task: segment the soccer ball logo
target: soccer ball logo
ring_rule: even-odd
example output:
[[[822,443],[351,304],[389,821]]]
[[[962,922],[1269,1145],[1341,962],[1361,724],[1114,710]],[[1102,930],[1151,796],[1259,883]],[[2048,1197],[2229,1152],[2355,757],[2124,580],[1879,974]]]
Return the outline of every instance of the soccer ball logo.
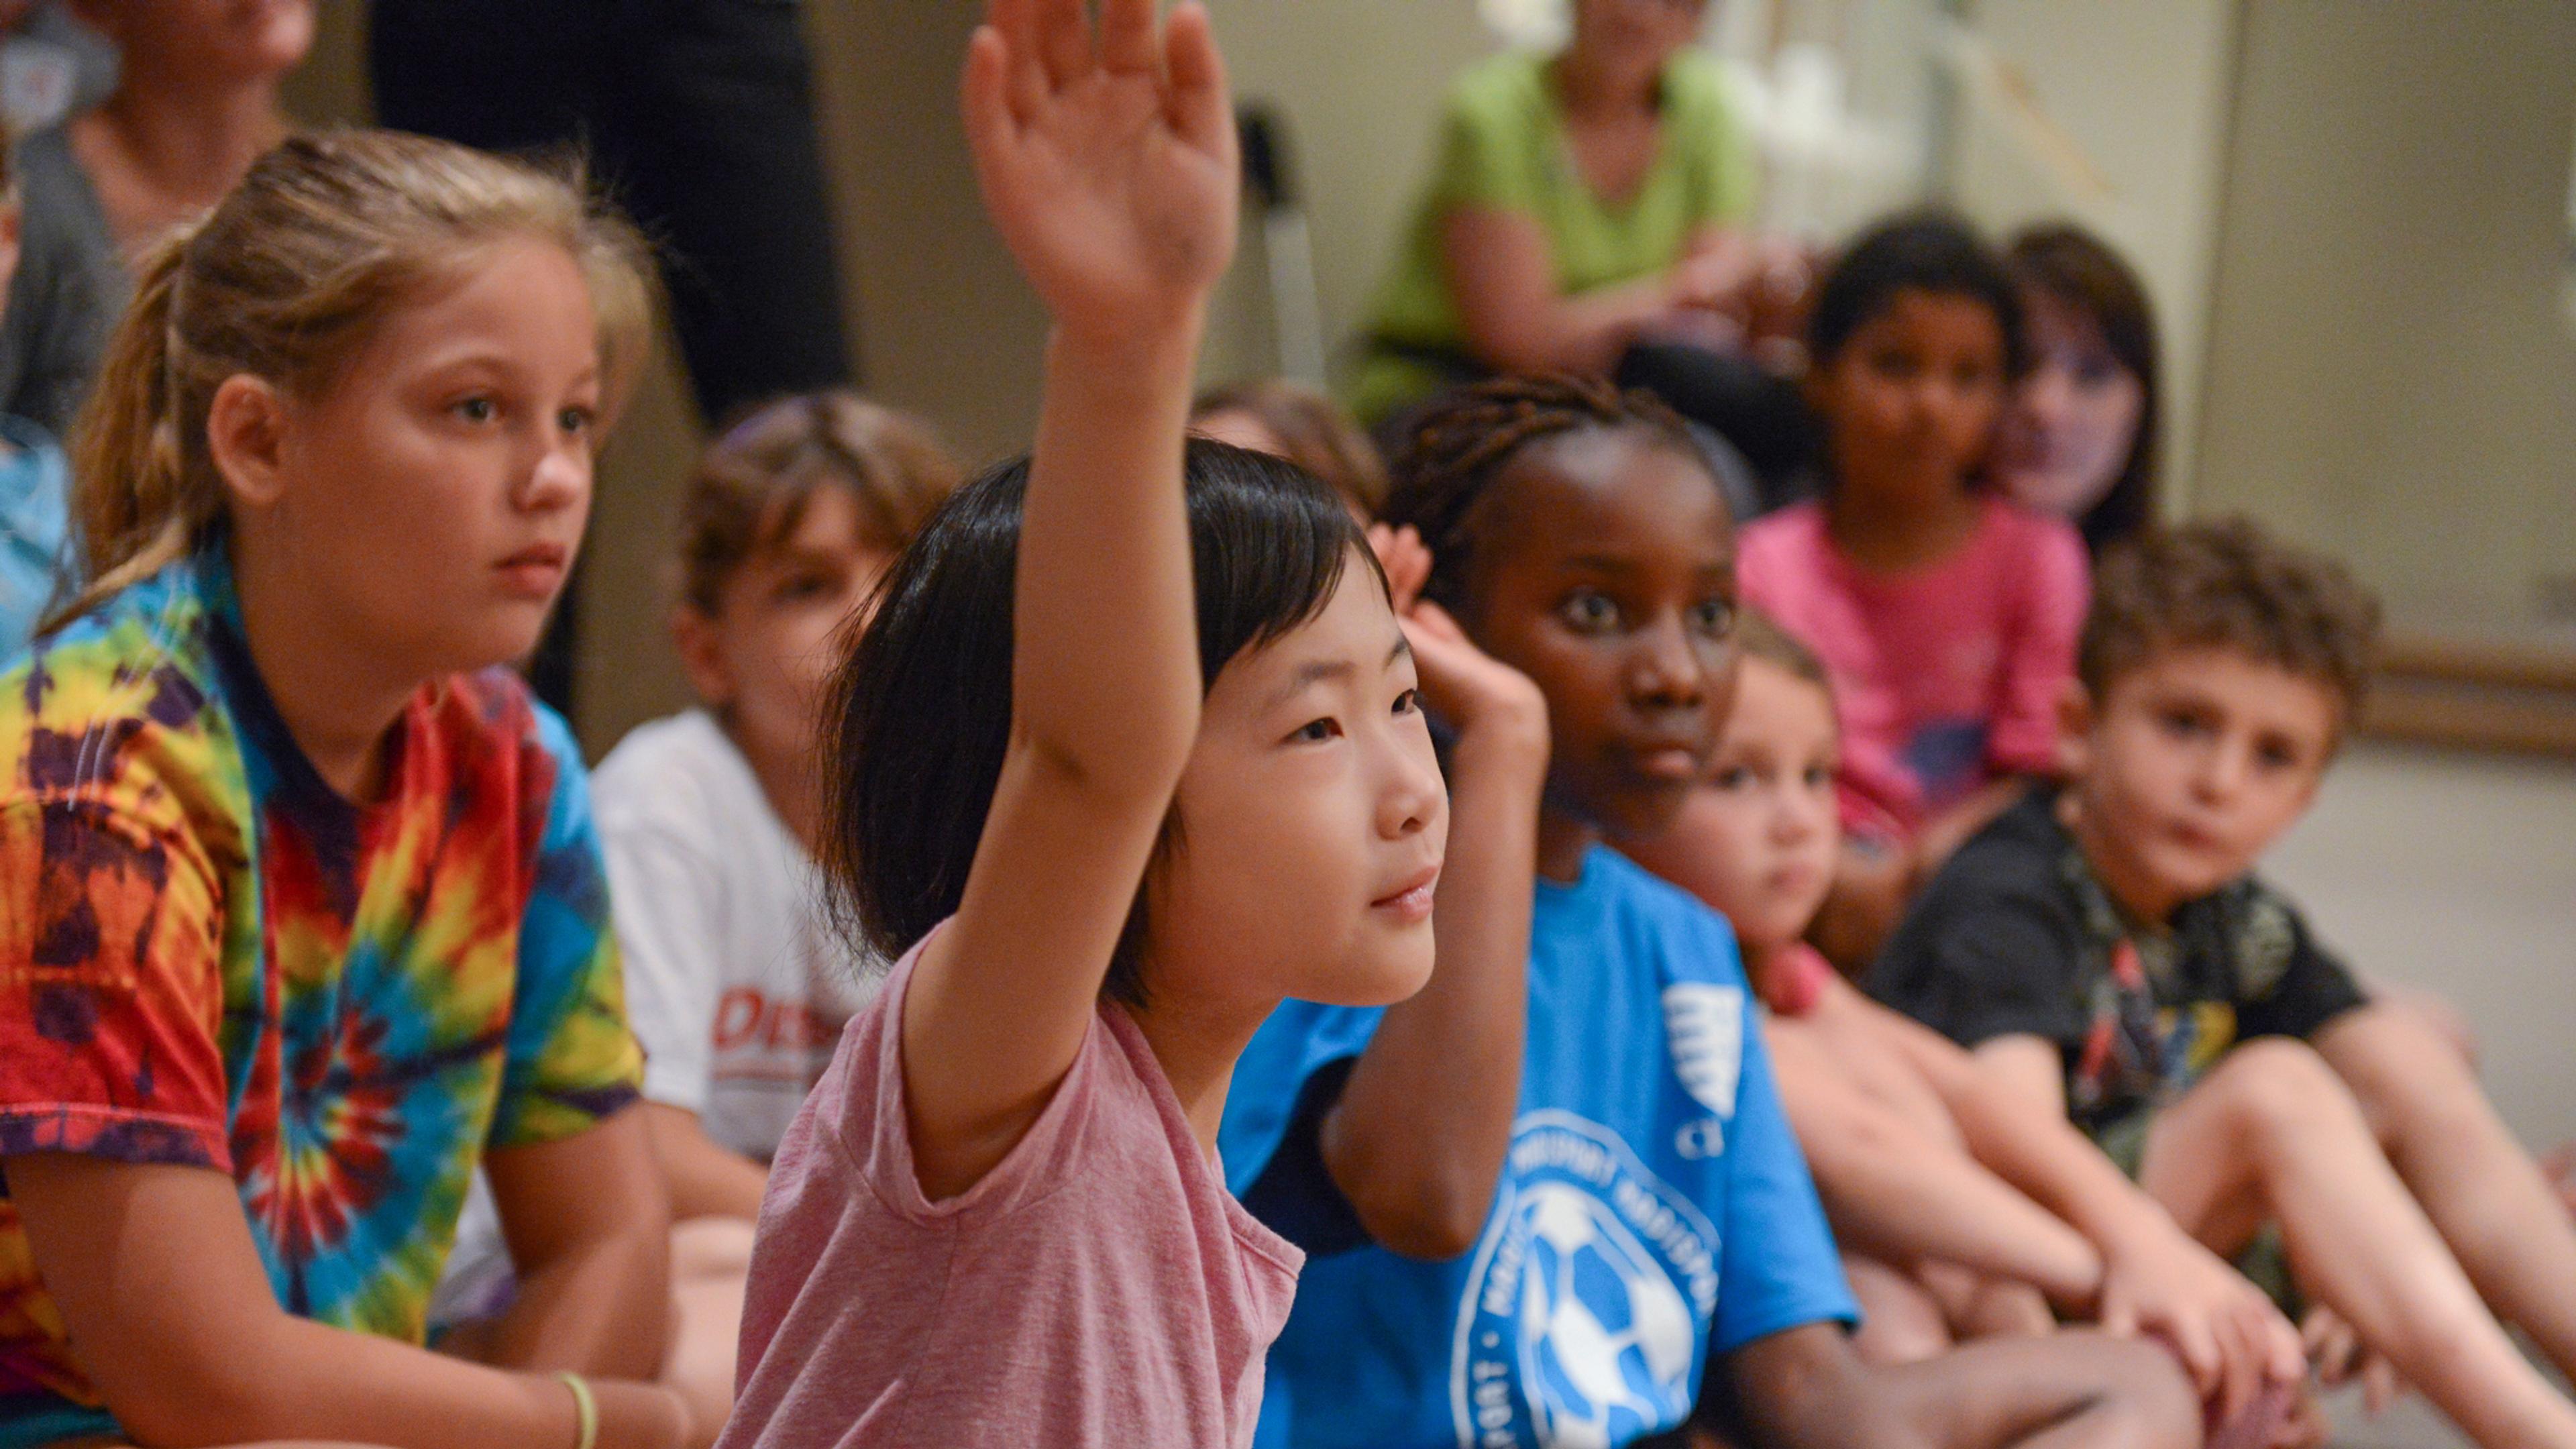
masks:
[[[1693,1401],[1688,1372],[1695,1342],[1691,1309],[1663,1267],[1606,1203],[1566,1182],[1532,1183],[1517,1206],[1528,1236],[1517,1295],[1522,1377],[1541,1442],[1566,1449],[1606,1449],[1678,1422]]]

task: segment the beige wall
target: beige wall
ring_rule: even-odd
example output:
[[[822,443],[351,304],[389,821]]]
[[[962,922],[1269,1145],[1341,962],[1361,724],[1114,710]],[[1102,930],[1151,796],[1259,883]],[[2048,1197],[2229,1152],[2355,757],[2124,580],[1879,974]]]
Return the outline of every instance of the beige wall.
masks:
[[[2136,266],[2154,302],[2162,334],[2167,405],[2165,477],[2177,503],[2187,494],[2193,472],[2209,278],[2216,232],[2234,62],[2236,0],[1974,0],[1972,20],[1999,57],[2026,78],[2034,102],[2098,170],[2099,188],[2052,167],[1999,107],[1971,106],[1961,120],[1953,181],[1957,203],[2001,237],[2034,220],[2072,217],[2112,242]]]
[[[2465,637],[2576,648],[2576,619],[2549,624],[2539,614],[2543,577],[2576,575],[2576,332],[2562,306],[2572,134],[2576,134],[2576,7],[2563,0],[2476,0],[2475,5],[2254,0],[2246,6],[2243,69],[2216,274],[2202,459],[2204,506],[2247,509],[2349,557],[2385,593],[2398,625]]]

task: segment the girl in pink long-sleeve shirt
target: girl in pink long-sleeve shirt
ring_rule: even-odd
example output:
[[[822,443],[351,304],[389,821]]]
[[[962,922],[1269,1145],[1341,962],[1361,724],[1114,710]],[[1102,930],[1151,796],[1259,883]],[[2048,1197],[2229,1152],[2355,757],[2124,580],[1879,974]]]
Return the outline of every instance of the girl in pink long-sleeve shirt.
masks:
[[[1894,922],[1913,886],[2018,794],[2025,778],[2052,770],[2058,705],[2073,674],[2074,651],[2090,588],[2082,541],[2066,522],[2017,509],[1979,486],[2010,383],[2024,365],[2019,300],[2007,273],[1976,235],[1947,216],[1920,213],[1883,224],[1858,240],[1822,283],[1810,327],[1810,399],[1826,425],[1828,482],[1823,498],[1760,519],[1742,532],[1738,565],[1743,593],[1824,659],[1842,707],[1845,749],[1840,806],[1850,840],[1819,935],[1830,955],[1864,962]]]

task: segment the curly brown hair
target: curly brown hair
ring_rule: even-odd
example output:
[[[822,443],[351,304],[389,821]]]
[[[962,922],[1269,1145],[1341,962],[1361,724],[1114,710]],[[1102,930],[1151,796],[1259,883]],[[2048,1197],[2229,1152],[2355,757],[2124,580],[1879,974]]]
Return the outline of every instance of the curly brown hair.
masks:
[[[1589,430],[1639,429],[1652,442],[1698,461],[1704,457],[1684,422],[1654,395],[1587,378],[1556,375],[1498,378],[1454,391],[1430,405],[1418,418],[1397,461],[1383,521],[1416,529],[1435,562],[1424,596],[1454,612],[1462,608],[1491,485],[1522,449],[1547,438]]]
[[[2078,679],[2098,703],[2118,679],[2163,651],[2197,647],[2228,648],[2329,688],[2342,703],[2345,723],[2356,718],[2367,697],[2382,617],[2379,602],[2339,561],[2280,541],[2247,518],[2229,517],[2148,531],[2106,552],[2096,572],[2093,602],[2078,650]]]
[[[1193,426],[1225,412],[1241,413],[1256,420],[1282,444],[1282,456],[1324,481],[1368,518],[1375,518],[1385,506],[1389,487],[1385,463],[1369,437],[1327,396],[1307,386],[1275,377],[1236,382],[1205,392],[1194,402],[1191,415]]]

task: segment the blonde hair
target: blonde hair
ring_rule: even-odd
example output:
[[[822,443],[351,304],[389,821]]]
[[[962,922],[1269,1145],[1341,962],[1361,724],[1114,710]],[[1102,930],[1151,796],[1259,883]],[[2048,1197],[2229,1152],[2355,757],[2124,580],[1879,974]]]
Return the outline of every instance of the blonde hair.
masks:
[[[725,583],[745,561],[794,534],[816,489],[833,485],[847,489],[860,509],[865,537],[890,552],[903,549],[963,479],[963,472],[926,423],[843,388],[783,397],[755,409],[718,437],[702,454],[683,505],[681,560],[683,600],[704,615],[716,615]]]
[[[297,136],[268,151],[210,213],[159,242],[142,264],[133,301],[112,338],[101,376],[76,423],[73,436],[74,516],[89,582],[45,627],[56,627],[204,544],[222,520],[224,495],[206,437],[211,402],[224,380],[247,373],[307,398],[321,396],[390,313],[474,265],[483,249],[508,238],[533,237],[558,243],[586,275],[599,325],[605,415],[622,403],[650,343],[651,292],[645,244],[631,225],[593,198],[577,163],[549,168],[385,130],[345,130]]]

